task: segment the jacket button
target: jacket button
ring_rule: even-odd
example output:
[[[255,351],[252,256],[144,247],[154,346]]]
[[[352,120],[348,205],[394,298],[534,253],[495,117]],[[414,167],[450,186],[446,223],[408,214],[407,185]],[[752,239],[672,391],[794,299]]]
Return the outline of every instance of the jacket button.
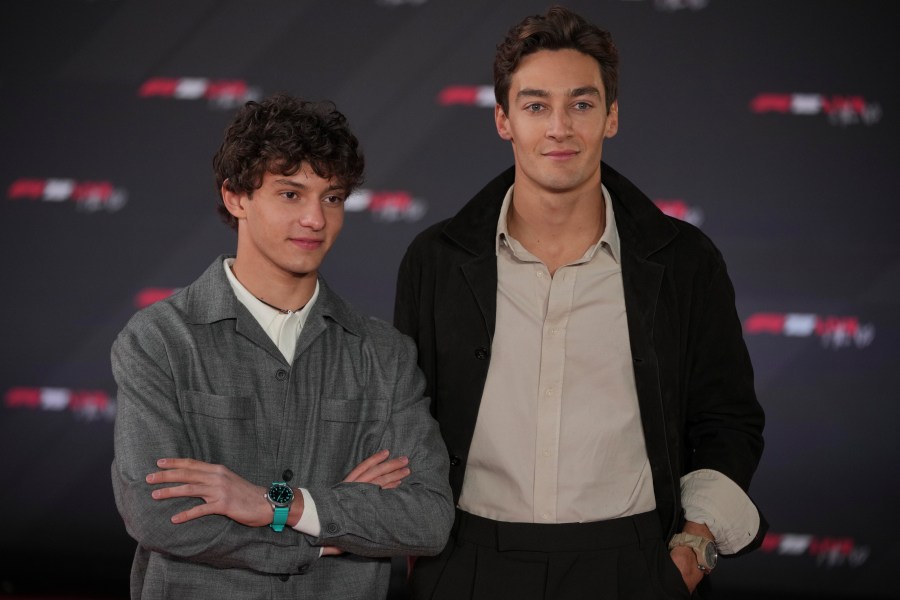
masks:
[[[329,523],[326,528],[326,531],[331,534],[334,534],[338,532],[339,528],[337,524],[335,523]]]
[[[454,467],[459,466],[461,463],[461,459],[455,455],[451,455],[450,458],[450,465]]]
[[[287,469],[283,471],[282,476],[282,480],[285,482],[289,481],[293,478],[293,474],[292,470],[288,469]]]
[[[290,576],[287,574],[281,574],[283,575],[279,575],[279,579],[283,582],[287,582],[289,580]]]
[[[284,381],[287,377],[287,371],[283,369],[278,369],[275,374],[276,379],[280,381]]]
[[[488,358],[489,354],[489,350],[484,347],[480,347],[475,350],[475,357],[480,360],[484,360]]]

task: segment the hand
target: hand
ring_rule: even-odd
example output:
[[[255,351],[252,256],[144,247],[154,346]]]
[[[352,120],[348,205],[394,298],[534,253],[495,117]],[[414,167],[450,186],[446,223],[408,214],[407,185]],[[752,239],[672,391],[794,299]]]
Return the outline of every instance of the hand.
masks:
[[[379,486],[383,489],[393,489],[399,486],[404,478],[408,476],[411,472],[407,466],[408,457],[400,457],[387,460],[390,454],[389,450],[381,450],[364,460],[351,471],[342,481],[349,482],[371,483]],[[343,549],[333,546],[324,546],[322,556],[336,556],[344,553]]]
[[[678,568],[687,587],[692,595],[705,574],[698,566],[697,556],[693,549],[683,546],[674,547],[670,552],[670,556]],[[715,537],[706,525],[694,522],[687,521],[683,529],[684,532],[714,540]]]
[[[389,450],[381,450],[363,461],[358,465],[344,478],[343,482],[353,482],[372,483],[379,486],[383,489],[393,489],[399,486],[404,478],[408,476],[411,472],[408,466],[408,458],[404,456],[388,460],[390,454]]]
[[[670,555],[673,561],[681,573],[683,579],[688,590],[692,595],[705,574],[698,567],[697,556],[691,548],[679,546],[674,548],[670,551]]]
[[[242,524],[255,527],[268,525],[272,519],[272,507],[264,497],[266,489],[252,484],[221,465],[211,464],[192,459],[177,458],[159,459],[156,464],[161,470],[147,475],[146,480],[148,484],[177,483],[182,485],[155,489],[152,493],[153,498],[159,500],[180,497],[194,497],[203,499],[204,503],[175,515],[170,519],[174,524],[183,523],[204,516],[214,514],[222,515]]]

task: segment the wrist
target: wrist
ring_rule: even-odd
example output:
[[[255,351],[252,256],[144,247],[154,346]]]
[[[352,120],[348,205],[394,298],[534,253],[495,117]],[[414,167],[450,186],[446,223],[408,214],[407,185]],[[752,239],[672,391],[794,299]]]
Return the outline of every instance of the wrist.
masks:
[[[304,512],[305,504],[304,496],[299,488],[294,488],[294,500],[291,505],[286,524],[293,529],[297,525]]]
[[[670,552],[678,551],[682,556],[686,556],[685,550],[690,551],[693,555],[698,569],[705,574],[709,573],[716,567],[718,559],[718,550],[713,538],[700,535],[688,533],[686,528],[685,532],[677,534],[671,539],[668,545]]]
[[[292,505],[295,497],[294,490],[284,482],[273,482],[265,494],[264,497],[270,505],[272,510],[271,528],[276,532],[281,532],[287,523]]]

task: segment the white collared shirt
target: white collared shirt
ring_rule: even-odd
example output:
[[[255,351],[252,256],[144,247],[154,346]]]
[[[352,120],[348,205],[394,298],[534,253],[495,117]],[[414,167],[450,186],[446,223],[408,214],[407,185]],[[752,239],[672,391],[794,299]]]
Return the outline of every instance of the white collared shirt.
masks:
[[[242,285],[231,270],[235,258],[226,258],[223,263],[226,276],[238,300],[243,304],[282,353],[289,364],[293,364],[297,341],[310,312],[319,295],[319,284],[317,280],[314,293],[305,306],[298,310],[285,313],[259,300]],[[314,500],[305,488],[300,487],[300,491],[304,501],[304,509],[298,522],[293,529],[317,538],[322,530]]]

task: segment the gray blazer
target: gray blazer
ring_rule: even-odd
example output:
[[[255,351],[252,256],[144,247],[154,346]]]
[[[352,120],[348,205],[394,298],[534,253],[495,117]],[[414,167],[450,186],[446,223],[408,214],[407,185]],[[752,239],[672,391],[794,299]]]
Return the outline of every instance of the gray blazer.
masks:
[[[289,364],[232,291],[223,271],[223,255],[195,282],[171,297],[135,314],[112,346],[112,368],[119,388],[112,481],[117,505],[130,535],[138,541],[132,572],[132,598],[385,598],[392,555],[436,553],[442,549],[454,518],[446,451],[423,394],[424,382],[411,341],[383,322],[360,315],[320,281],[320,293],[299,339],[293,363]],[[322,529],[318,539],[287,528],[279,534],[267,527],[249,528],[217,514],[174,526],[169,517],[201,501],[192,497],[154,501],[145,478],[160,457],[189,457],[224,465],[251,482],[262,486],[289,478],[292,485],[308,489],[316,504]],[[358,462],[384,448],[409,457],[412,473],[397,490],[382,490],[373,484],[339,483]],[[336,545],[348,551],[343,556],[319,558],[320,545]]]

